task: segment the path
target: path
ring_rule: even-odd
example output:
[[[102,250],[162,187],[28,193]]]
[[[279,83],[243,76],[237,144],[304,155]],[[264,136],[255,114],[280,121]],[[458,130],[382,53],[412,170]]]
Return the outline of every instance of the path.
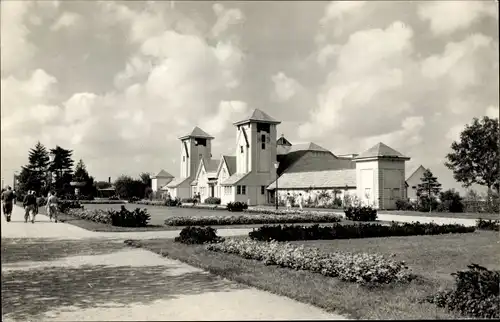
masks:
[[[131,238],[132,233],[100,233],[92,232],[64,223],[49,223],[47,216],[39,215],[35,224],[23,222],[22,208],[14,207],[13,222],[7,223],[1,215],[2,243],[2,321],[94,321],[155,320],[307,320],[344,319],[344,317],[326,312],[318,308],[286,298],[235,283],[180,262],[166,258],[145,250],[127,248],[123,243],[124,236]],[[103,234],[111,236],[111,240],[103,240]]]

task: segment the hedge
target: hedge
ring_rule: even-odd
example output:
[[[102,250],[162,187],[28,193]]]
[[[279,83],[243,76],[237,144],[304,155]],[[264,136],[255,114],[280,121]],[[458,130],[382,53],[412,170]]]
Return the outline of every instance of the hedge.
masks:
[[[326,276],[336,277],[344,281],[355,282],[363,284],[374,283],[406,282],[414,277],[403,262],[398,262],[377,254],[369,254],[363,253],[357,254],[345,252],[325,253],[316,248],[304,248],[303,245],[297,247],[288,243],[272,242],[260,242],[249,239],[226,239],[223,243],[210,244],[206,246],[207,250],[226,253],[235,254],[244,258],[262,261],[267,265],[275,265],[300,270],[306,270],[322,274]]]
[[[346,218],[346,219],[354,221],[376,221],[377,217],[377,210],[371,207],[367,206],[361,206],[363,207],[358,206],[354,207],[355,206],[352,206],[348,207],[344,210]]]
[[[220,205],[221,203],[221,199],[216,197],[209,197],[205,199],[204,202],[206,204]]]
[[[119,210],[108,209],[104,210],[100,209],[88,210],[80,210],[72,209],[68,210],[68,214],[76,217],[82,219],[100,223],[123,227],[146,227],[150,219],[150,217],[146,209],[135,208],[132,212],[123,207]]]
[[[349,225],[333,224],[333,226],[322,226],[316,225],[310,226],[286,225],[264,226],[254,230],[248,234],[250,238],[261,241],[269,241],[273,240],[280,241],[313,240],[354,239],[361,238],[384,237],[403,236],[426,235],[433,235],[453,233],[467,233],[475,231],[475,227],[468,227],[456,224],[446,225],[439,225],[432,223],[423,224],[419,223],[406,223],[402,224],[393,222],[390,226],[385,226],[378,224],[357,224]]]
[[[174,239],[175,242],[180,242],[186,244],[197,244],[212,243],[221,242],[225,239],[216,235],[216,229],[209,227],[195,227],[189,226],[182,229],[179,236]]]
[[[339,215],[331,214],[315,215],[312,216],[308,214],[296,215],[249,215],[227,216],[197,216],[187,217],[179,216],[167,218],[164,223],[168,226],[192,226],[196,225],[200,226],[213,225],[233,225],[256,224],[287,223],[316,223],[341,222]]]
[[[486,230],[490,230],[499,231],[500,221],[498,220],[486,220],[478,219],[476,222],[478,229]]]
[[[247,209],[248,209],[248,205],[246,203],[237,201],[235,202],[229,202],[226,206],[227,210],[231,212],[241,212]]]
[[[476,264],[468,265],[469,270],[465,271],[460,271],[450,275],[454,276],[456,285],[453,290],[445,290],[424,299],[426,301],[435,304],[440,307],[446,308],[452,311],[456,311],[465,316],[476,318],[500,319],[500,311],[499,307],[500,299],[499,295],[500,275],[500,271],[491,271]]]
[[[265,214],[283,215],[300,214],[316,215],[321,214],[331,214],[334,212],[328,211],[305,210],[295,209],[277,209],[279,210],[274,209],[254,208],[250,208],[252,209],[246,209],[242,211],[246,213]]]
[[[176,207],[181,205],[181,202],[179,198],[175,198],[175,199],[155,200],[141,200],[134,203],[137,204],[154,206],[161,206],[172,207]]]

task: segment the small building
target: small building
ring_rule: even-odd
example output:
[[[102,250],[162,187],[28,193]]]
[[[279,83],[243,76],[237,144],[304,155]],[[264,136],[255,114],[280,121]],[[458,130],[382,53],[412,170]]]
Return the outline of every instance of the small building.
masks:
[[[406,197],[411,201],[417,201],[418,197],[417,196],[417,188],[420,183],[421,183],[421,179],[423,175],[427,169],[421,165],[412,171],[408,173],[410,173],[410,174],[406,179]]]
[[[162,169],[155,175],[151,177],[152,192],[156,193],[161,190],[164,186],[171,182],[174,178],[174,176]]]

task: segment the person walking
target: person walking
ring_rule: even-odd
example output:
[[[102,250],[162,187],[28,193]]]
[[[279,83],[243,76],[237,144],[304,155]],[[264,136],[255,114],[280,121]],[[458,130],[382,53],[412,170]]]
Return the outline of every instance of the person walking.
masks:
[[[303,205],[304,199],[301,193],[299,193],[298,199],[298,203],[300,210],[303,210]]]
[[[58,212],[58,200],[56,192],[51,192],[49,198],[48,196],[47,204],[47,208],[50,220],[52,221],[52,218],[54,218],[56,224],[58,221],[58,216],[57,218]]]
[[[13,201],[15,200],[16,196],[11,187],[9,186],[8,186],[6,191],[2,193],[1,200],[2,198],[4,216],[6,217],[6,221],[9,222],[11,221],[11,217],[13,206]]]
[[[34,223],[36,212],[36,196],[34,195],[34,191],[29,191],[27,195],[26,195],[24,199],[23,204],[25,211],[25,222],[26,224],[30,216],[31,212],[32,216],[31,222]]]
[[[286,202],[286,209],[289,210],[291,209],[291,197],[290,193],[287,193]]]

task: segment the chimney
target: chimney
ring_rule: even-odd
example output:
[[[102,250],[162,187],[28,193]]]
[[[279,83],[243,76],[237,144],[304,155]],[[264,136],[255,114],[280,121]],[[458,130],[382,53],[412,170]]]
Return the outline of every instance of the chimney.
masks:
[[[111,177],[108,177],[108,183],[111,183]]]

